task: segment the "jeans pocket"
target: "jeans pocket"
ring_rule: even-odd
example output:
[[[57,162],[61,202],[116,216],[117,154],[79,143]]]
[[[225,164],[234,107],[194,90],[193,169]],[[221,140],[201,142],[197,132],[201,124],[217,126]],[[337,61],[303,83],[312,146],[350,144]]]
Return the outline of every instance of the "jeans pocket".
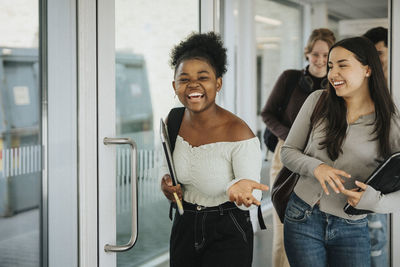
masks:
[[[242,237],[245,242],[247,242],[246,231],[243,229],[246,229],[246,227],[242,227],[238,220],[235,216],[233,212],[229,211],[229,215],[231,219],[237,230],[238,230]],[[247,224],[247,218],[248,217],[244,216],[245,217],[244,219],[246,222]]]
[[[288,204],[287,208],[285,212],[285,220],[287,220],[295,222],[302,222],[306,220],[307,218],[311,213],[311,207],[310,207],[304,202],[296,197],[291,197]]]
[[[345,222],[350,225],[361,226],[363,227],[367,225],[368,221],[367,218],[361,218],[363,219],[355,220],[344,219]]]

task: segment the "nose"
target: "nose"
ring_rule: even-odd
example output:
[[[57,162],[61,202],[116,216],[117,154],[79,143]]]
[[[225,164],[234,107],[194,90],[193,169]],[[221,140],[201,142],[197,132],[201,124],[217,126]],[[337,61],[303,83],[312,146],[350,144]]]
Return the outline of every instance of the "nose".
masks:
[[[333,67],[331,67],[328,72],[328,79],[332,79],[335,78],[338,74],[337,69]]]
[[[318,63],[322,63],[326,64],[326,58],[323,56],[318,56],[317,61]]]
[[[188,88],[195,88],[199,86],[199,84],[197,80],[190,80],[188,84]]]

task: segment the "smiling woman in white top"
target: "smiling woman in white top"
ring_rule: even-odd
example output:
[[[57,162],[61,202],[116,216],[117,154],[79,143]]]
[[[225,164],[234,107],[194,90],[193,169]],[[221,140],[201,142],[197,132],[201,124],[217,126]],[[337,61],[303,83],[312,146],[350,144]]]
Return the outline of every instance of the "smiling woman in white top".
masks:
[[[174,201],[173,193],[177,192],[183,199],[184,215],[176,213],[171,233],[170,252],[170,265],[175,267],[184,266],[231,266],[250,267],[252,262],[253,232],[247,208],[260,204],[261,191],[257,190],[253,193],[253,189],[268,190],[268,186],[260,184],[261,156],[259,141],[244,121],[216,104],[215,98],[222,86],[222,76],[226,71],[226,51],[219,36],[211,32],[204,34],[193,34],[183,41],[172,50],[171,64],[175,71],[173,85],[176,94],[185,108],[173,155],[177,178],[180,185],[174,187],[168,174],[164,175],[160,185],[168,200]]]

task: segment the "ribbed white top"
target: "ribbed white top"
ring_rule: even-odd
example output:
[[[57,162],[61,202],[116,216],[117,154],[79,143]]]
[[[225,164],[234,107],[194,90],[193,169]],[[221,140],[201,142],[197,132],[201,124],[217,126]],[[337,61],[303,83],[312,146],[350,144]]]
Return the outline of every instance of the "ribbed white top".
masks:
[[[243,179],[250,179],[259,182],[262,161],[259,141],[257,137],[245,140],[233,142],[219,142],[207,144],[196,147],[192,146],[180,136],[178,135],[173,156],[176,174],[178,181],[182,184],[184,201],[208,207],[221,204],[229,200],[227,193],[227,189],[233,184]],[[261,190],[254,190],[253,194],[257,199],[261,198]],[[246,209],[244,206],[240,209]]]

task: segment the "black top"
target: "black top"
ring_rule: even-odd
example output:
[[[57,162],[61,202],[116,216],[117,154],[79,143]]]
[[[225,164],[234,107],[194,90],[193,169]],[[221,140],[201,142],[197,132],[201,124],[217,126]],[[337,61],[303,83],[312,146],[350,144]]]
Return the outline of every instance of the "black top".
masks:
[[[308,65],[305,70],[287,70],[282,73],[278,79],[261,113],[262,118],[264,122],[273,134],[283,140],[285,140],[294,121],[301,107],[308,96],[315,90],[321,89],[327,85],[326,77],[319,78],[311,75],[308,71]],[[284,103],[287,103],[287,107],[281,110]],[[287,96],[290,96],[289,101],[285,101]],[[293,77],[295,76],[300,78]]]

